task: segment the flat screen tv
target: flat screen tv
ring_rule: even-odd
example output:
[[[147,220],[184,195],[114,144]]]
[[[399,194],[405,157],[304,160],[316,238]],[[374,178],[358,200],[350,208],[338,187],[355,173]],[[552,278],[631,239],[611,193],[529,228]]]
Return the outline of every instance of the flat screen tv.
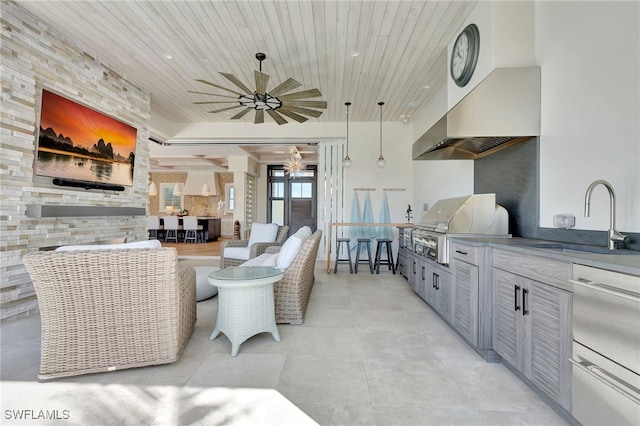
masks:
[[[42,92],[37,153],[35,161],[35,175],[76,181],[114,185],[132,186],[137,134],[136,128],[47,90],[43,88]]]

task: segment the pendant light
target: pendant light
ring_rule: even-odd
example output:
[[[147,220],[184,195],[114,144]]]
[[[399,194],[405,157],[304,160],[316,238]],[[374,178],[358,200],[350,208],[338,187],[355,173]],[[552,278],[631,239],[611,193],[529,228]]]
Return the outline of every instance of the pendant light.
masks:
[[[349,107],[351,104],[351,102],[345,102],[345,105],[347,109],[346,112],[347,116],[346,117],[346,155],[344,159],[343,166],[346,168],[350,168],[352,165],[352,161],[349,156]]]
[[[384,168],[386,164],[386,161],[383,156],[382,151],[382,146],[383,142],[382,135],[382,108],[384,104],[384,102],[377,102],[380,107],[380,152],[379,157],[377,161],[377,166],[380,168]]]
[[[201,195],[204,196],[209,196],[211,195],[211,191],[209,186],[206,182],[202,184]]]
[[[183,189],[183,184],[178,182],[176,183],[175,184],[173,190],[173,195],[182,195]]]
[[[158,194],[158,189],[156,184],[152,180],[149,186],[149,196],[157,196]]]

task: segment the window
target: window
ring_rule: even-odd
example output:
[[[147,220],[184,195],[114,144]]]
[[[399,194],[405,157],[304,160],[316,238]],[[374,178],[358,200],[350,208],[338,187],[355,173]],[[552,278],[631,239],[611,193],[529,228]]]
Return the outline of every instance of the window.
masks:
[[[179,211],[183,209],[183,195],[176,195],[172,192],[175,185],[175,181],[174,183],[160,183],[159,192],[159,211],[164,211],[170,213]]]
[[[229,183],[225,184],[226,207],[226,212],[229,213],[234,211],[235,207],[235,188],[233,184]]]

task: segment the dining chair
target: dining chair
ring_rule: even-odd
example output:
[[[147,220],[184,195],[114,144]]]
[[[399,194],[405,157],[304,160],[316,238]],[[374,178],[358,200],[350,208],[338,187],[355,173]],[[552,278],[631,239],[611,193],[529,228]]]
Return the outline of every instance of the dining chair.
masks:
[[[166,216],[162,219],[164,223],[165,237],[164,241],[167,242],[171,240],[178,242],[178,231],[180,228],[177,216]]]

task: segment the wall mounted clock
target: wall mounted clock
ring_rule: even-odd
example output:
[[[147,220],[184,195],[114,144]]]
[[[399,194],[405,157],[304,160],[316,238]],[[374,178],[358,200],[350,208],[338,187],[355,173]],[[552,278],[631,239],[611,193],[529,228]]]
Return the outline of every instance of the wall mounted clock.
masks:
[[[480,44],[480,37],[478,27],[474,24],[469,24],[458,36],[453,46],[450,65],[450,73],[453,80],[459,87],[463,87],[468,83],[472,76],[477,63]]]

